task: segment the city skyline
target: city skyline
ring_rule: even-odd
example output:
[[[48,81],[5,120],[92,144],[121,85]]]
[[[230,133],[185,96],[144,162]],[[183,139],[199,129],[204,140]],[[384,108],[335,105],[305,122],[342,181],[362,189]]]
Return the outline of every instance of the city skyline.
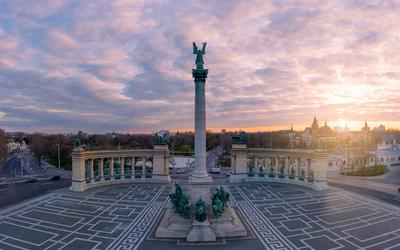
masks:
[[[321,126],[326,119],[331,127],[342,126],[344,120],[351,130],[360,130],[366,119],[371,129],[382,124],[389,128],[400,129],[399,96],[400,74],[397,69],[399,62],[397,39],[400,5],[394,1],[334,1],[328,2],[302,1],[298,2],[264,1],[232,1],[225,3],[214,1],[203,2],[197,1],[119,1],[115,2],[35,1],[18,2],[0,1],[0,127],[7,131],[46,132],[50,133],[83,131],[91,133],[115,131],[148,133],[162,129],[185,131],[193,130],[194,86],[190,70],[194,68],[191,51],[192,42],[208,41],[206,67],[210,69],[206,87],[207,111],[207,128],[213,131],[232,130],[261,131],[287,129],[292,124],[296,131],[310,125],[315,115]]]

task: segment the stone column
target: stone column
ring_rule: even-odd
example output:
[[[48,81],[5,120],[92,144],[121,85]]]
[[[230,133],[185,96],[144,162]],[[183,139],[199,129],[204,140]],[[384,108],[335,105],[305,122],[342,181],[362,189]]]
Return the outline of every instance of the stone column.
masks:
[[[135,159],[133,156],[131,159],[131,178],[134,178],[135,176]]]
[[[110,180],[114,180],[114,158],[111,157],[109,165],[110,165]]]
[[[287,178],[289,178],[290,172],[290,159],[289,157],[285,157],[285,167],[287,174]]]
[[[306,179],[308,180],[309,177],[311,172],[311,159],[307,159],[306,164]]]
[[[264,174],[268,175],[268,157],[265,157],[264,162]]]
[[[93,159],[90,159],[89,162],[90,166],[89,164],[90,172],[90,176],[91,182],[94,182],[94,163]]]
[[[258,175],[259,171],[257,163],[257,158],[255,155],[253,161],[254,159],[254,172],[256,176]]]
[[[146,172],[146,158],[147,157],[143,156],[143,160],[142,171],[142,175],[145,176]]]
[[[72,183],[69,189],[71,191],[81,192],[85,190],[87,187],[85,177],[85,165],[84,150],[81,148],[77,148],[72,151]]]
[[[124,179],[125,178],[124,165],[125,167],[124,157],[121,157],[120,162],[121,166],[119,167],[121,167],[121,171],[120,176],[121,174],[121,179]]]
[[[280,171],[279,158],[280,160],[279,156],[277,157],[275,157],[275,175],[279,175],[280,173]]]
[[[100,158],[99,167],[100,181],[104,181],[104,159],[102,158]]]
[[[195,165],[194,170],[190,179],[189,178],[189,183],[203,183],[208,184],[212,183],[212,178],[208,175],[206,167],[206,119],[205,96],[205,86],[208,70],[200,68],[191,70],[193,75],[195,84]]]
[[[297,169],[296,171],[297,181],[300,175],[301,169],[301,158],[296,158],[296,165]]]

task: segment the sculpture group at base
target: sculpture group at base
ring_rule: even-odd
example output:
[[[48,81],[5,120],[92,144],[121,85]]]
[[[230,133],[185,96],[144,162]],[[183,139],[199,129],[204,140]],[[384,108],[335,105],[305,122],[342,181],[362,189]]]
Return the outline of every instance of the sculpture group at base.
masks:
[[[175,212],[184,218],[188,219],[190,216],[190,206],[189,199],[184,195],[181,187],[177,184],[175,184],[175,193],[169,195],[170,201]],[[218,187],[216,191],[213,195],[211,207],[212,208],[213,218],[217,218],[221,216],[225,210],[227,206],[227,202],[229,201],[229,194],[222,187]],[[199,222],[203,222],[207,220],[207,209],[205,201],[200,198],[196,201],[195,206],[194,215],[194,219]]]

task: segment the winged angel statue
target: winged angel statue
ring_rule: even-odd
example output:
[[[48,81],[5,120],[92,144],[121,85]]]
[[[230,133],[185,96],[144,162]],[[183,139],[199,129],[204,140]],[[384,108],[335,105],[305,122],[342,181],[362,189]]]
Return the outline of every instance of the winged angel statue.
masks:
[[[203,69],[204,62],[203,57],[204,54],[206,54],[205,50],[207,42],[201,44],[203,45],[203,46],[201,50],[198,49],[195,42],[193,42],[193,54],[197,55],[196,56],[196,60],[195,63],[197,67],[197,69]]]

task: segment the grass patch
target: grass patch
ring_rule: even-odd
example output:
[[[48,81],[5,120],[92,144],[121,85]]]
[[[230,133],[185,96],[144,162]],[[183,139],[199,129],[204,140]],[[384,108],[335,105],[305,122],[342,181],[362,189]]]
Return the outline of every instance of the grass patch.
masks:
[[[70,161],[62,161],[61,159],[60,163],[60,167],[65,170],[72,170],[72,162]],[[45,160],[50,164],[56,167],[57,169],[58,165],[58,160],[49,159]]]
[[[188,151],[174,151],[174,155],[179,156],[193,156],[194,154],[194,152],[192,151],[186,152]],[[170,152],[171,154],[172,156],[172,152]]]
[[[384,166],[377,166],[375,167],[367,167],[361,170],[359,170],[352,172],[348,172],[347,175],[350,176],[376,176],[384,174],[386,170],[386,167]],[[343,173],[342,173],[343,175],[345,174]]]

